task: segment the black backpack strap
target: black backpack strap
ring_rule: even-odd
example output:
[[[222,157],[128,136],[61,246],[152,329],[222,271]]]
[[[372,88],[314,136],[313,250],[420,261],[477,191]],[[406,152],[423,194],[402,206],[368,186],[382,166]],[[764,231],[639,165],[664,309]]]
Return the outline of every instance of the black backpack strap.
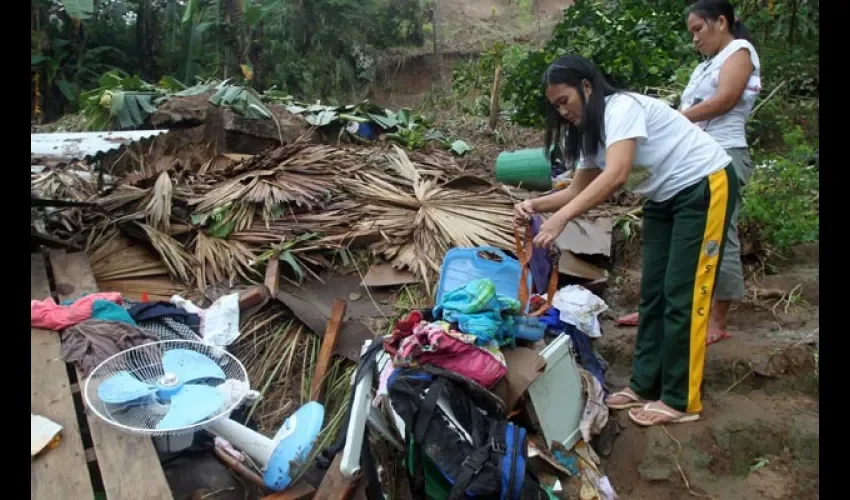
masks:
[[[455,482],[448,496],[448,500],[458,500],[464,498],[466,489],[474,477],[482,470],[490,455],[491,451],[491,447],[489,443],[478,448],[468,457],[463,462],[461,471],[455,479]]]
[[[412,429],[407,430],[408,441],[412,436],[413,442],[413,451],[410,455],[413,462],[412,466],[413,474],[411,488],[414,498],[425,498],[425,487],[424,454],[422,446],[428,427],[433,418],[439,397],[449,380],[443,377],[436,377],[424,398],[422,403],[413,420]]]
[[[448,496],[447,500],[458,500],[464,498],[466,490],[472,480],[483,468],[491,454],[505,455],[507,446],[503,433],[498,432],[500,427],[496,421],[491,421],[489,429],[489,433],[487,442],[476,450],[468,457],[463,462],[461,471],[455,479],[455,482]]]

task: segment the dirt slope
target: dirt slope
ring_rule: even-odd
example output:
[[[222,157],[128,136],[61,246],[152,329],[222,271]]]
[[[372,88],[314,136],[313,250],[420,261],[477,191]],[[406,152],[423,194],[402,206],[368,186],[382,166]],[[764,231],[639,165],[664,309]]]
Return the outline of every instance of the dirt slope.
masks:
[[[749,281],[750,290],[770,285],[803,293],[790,301],[781,298],[747,302],[738,306],[731,316],[730,332],[734,337],[709,347],[705,371],[703,419],[695,423],[659,428],[642,429],[630,422],[625,412],[618,412],[617,418],[622,427],[606,467],[613,485],[623,500],[677,500],[694,496],[724,500],[757,500],[818,499],[819,407],[817,349],[819,334],[819,315],[817,290],[818,268],[816,246],[801,250],[797,257],[785,263],[777,275]],[[630,374],[636,328],[614,326],[613,318],[636,307],[639,273],[632,268],[617,271],[624,283],[606,299],[612,308],[610,318],[603,322],[603,335],[597,348],[610,365],[608,381],[613,391],[626,385]]]

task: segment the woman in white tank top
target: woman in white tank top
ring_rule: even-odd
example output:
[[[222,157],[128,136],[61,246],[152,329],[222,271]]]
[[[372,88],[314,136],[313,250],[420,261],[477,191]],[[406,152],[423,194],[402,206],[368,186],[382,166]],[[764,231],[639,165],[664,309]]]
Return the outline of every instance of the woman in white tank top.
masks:
[[[746,138],[746,123],[761,88],[759,57],[741,20],[736,19],[733,7],[728,0],[699,0],[690,9],[687,24],[697,50],[709,58],[695,69],[682,97],[681,112],[716,140],[732,158],[734,167],[742,187],[748,181],[753,167]],[[743,299],[745,292],[738,228],[738,217],[741,207],[740,188],[739,195],[728,230],[726,244],[718,275],[709,329],[709,344],[728,338],[727,327],[727,315],[731,301]]]
[[[686,117],[715,139],[730,157],[741,187],[748,181],[753,168],[746,138],[746,123],[761,88],[759,57],[743,24],[736,19],[733,7],[728,0],[699,0],[691,6],[687,20],[687,26],[697,50],[707,59],[696,67],[682,96],[680,110]],[[731,302],[744,298],[745,289],[738,232],[738,218],[742,201],[740,189],[728,230],[726,244],[718,273],[707,341],[708,345],[730,337],[727,331],[727,316]],[[634,324],[638,320],[634,314],[618,320],[625,324]]]

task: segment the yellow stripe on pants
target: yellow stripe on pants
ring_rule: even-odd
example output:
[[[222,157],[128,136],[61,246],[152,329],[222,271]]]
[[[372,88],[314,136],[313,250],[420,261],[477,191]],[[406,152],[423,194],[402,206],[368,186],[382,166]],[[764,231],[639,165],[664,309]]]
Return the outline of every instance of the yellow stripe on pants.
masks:
[[[708,179],[710,194],[710,203],[707,213],[705,230],[695,280],[690,329],[690,350],[687,413],[699,413],[702,409],[700,392],[704,369],[709,318],[715,280],[720,261],[720,253],[728,207],[728,173],[724,169],[710,175]]]

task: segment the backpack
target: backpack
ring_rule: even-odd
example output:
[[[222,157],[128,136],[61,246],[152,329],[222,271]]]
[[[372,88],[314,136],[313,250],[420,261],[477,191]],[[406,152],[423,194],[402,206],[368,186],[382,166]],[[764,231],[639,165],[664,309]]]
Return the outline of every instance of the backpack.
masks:
[[[407,466],[413,497],[417,499],[432,498],[445,498],[452,500],[464,498],[510,500],[535,500],[548,498],[536,479],[526,470],[527,456],[527,431],[506,419],[503,402],[478,384],[457,374],[431,366],[413,368],[396,368],[388,380],[389,399],[393,409],[405,423],[405,447],[407,451]],[[438,397],[442,395],[449,408],[438,405]]]

